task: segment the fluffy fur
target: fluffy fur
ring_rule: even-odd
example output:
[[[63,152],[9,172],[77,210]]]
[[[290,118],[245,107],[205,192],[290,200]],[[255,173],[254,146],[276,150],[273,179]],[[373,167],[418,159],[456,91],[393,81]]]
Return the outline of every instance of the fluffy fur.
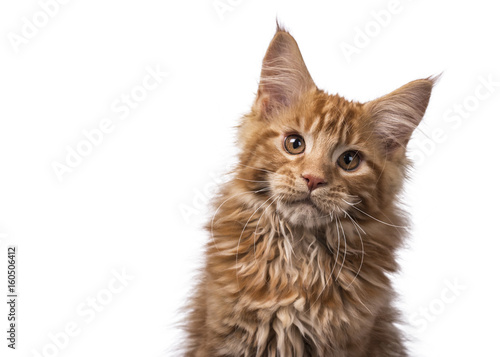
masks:
[[[184,355],[195,357],[234,356],[324,356],[347,357],[407,356],[403,338],[397,327],[398,315],[392,304],[394,294],[388,274],[398,270],[394,252],[402,245],[406,224],[404,216],[397,206],[397,198],[404,180],[408,163],[405,153],[406,144],[425,112],[433,84],[433,78],[414,81],[387,95],[367,103],[352,102],[317,89],[305,65],[296,42],[288,32],[279,27],[264,58],[258,93],[251,112],[244,117],[239,127],[239,163],[230,182],[224,186],[215,202],[213,220],[206,226],[210,236],[206,251],[206,260],[198,285],[189,305],[189,315],[186,323],[187,339],[184,344]],[[357,152],[362,160],[354,171],[344,171],[336,160],[349,149]],[[286,137],[293,134],[302,136],[306,151],[295,156],[287,152],[283,144]],[[311,192],[305,175],[322,178],[322,184]]]

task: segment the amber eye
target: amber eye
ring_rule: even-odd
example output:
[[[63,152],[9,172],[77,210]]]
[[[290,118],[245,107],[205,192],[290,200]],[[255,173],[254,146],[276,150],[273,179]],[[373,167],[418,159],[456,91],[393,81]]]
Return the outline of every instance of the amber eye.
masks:
[[[352,151],[347,151],[340,155],[340,156],[337,161],[337,162],[340,167],[346,171],[351,171],[356,169],[359,165],[361,160],[360,159],[360,154],[356,151],[354,151],[350,150]]]
[[[297,135],[290,135],[285,138],[284,143],[284,147],[287,152],[293,155],[295,155],[303,153],[305,149],[305,142],[303,138],[301,136]]]

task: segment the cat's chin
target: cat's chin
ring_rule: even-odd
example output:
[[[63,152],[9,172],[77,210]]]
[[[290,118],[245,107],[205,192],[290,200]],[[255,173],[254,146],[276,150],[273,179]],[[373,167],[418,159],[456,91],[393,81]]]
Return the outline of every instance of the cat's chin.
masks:
[[[277,210],[282,218],[283,219],[290,224],[296,226],[302,226],[308,228],[312,228],[322,226],[331,221],[330,215],[322,213],[313,203],[307,200],[302,201],[298,201],[290,203],[278,203]]]

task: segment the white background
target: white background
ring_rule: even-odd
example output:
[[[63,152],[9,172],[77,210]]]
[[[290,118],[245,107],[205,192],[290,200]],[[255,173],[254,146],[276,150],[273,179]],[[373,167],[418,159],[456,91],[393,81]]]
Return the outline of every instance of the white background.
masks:
[[[1,2],[0,83],[0,268],[0,291],[6,295],[6,245],[15,243],[19,251],[19,349],[13,353],[6,348],[7,311],[5,303],[0,310],[1,355],[37,356],[34,351],[46,356],[176,356],[168,351],[179,336],[172,324],[181,317],[176,310],[184,304],[207,236],[199,227],[209,218],[205,202],[234,158],[235,127],[239,117],[249,109],[256,91],[262,58],[274,32],[276,15],[295,37],[318,87],[362,102],[378,97],[412,80],[445,71],[433,94],[421,131],[415,135],[410,148],[417,162],[404,199],[415,223],[406,249],[401,254],[402,273],[395,278],[415,356],[498,356],[499,295],[498,170],[498,144],[500,115],[499,18],[492,1],[401,1],[383,25],[376,25],[376,15],[393,9],[388,1],[219,1],[232,7],[220,16],[210,1],[124,1],[73,0],[59,6],[45,22],[39,1],[18,0]],[[114,126],[81,162],[59,180],[53,169],[54,162],[65,164],[68,147],[75,149],[85,138],[82,131],[97,129],[104,117]],[[120,98],[133,92],[147,96],[123,119],[111,107]],[[170,73],[157,88],[142,93],[139,87],[152,67]],[[92,297],[112,299],[101,305],[90,323],[76,312]],[[106,287],[113,282],[113,269],[135,276],[119,293],[110,294]],[[37,32],[15,46],[12,39],[23,35],[24,18],[39,23]],[[360,30],[369,36],[353,56],[345,56],[341,46],[352,45]],[[60,334],[69,323],[78,327],[79,334],[67,340]],[[51,348],[51,335],[59,336],[60,349]],[[481,83],[489,80],[498,83],[488,91]],[[448,285],[459,284],[454,292]]]

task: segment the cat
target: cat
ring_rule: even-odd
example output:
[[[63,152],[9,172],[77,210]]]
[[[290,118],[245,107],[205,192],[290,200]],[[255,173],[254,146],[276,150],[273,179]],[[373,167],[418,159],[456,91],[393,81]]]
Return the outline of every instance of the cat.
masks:
[[[404,334],[398,329],[399,313],[393,306],[394,294],[389,275],[399,270],[395,255],[406,234],[407,218],[398,207],[398,197],[410,163],[406,153],[407,143],[426,110],[436,78],[415,80],[380,98],[364,103],[349,101],[338,95],[330,95],[316,87],[307,69],[296,41],[285,29],[279,25],[264,57],[258,91],[250,113],[244,116],[238,128],[239,160],[232,177],[221,189],[215,201],[213,219],[205,226],[211,238],[206,247],[204,267],[188,307],[182,355],[190,357],[241,356],[274,356],[289,357],[312,356],[353,357],[408,356]]]

